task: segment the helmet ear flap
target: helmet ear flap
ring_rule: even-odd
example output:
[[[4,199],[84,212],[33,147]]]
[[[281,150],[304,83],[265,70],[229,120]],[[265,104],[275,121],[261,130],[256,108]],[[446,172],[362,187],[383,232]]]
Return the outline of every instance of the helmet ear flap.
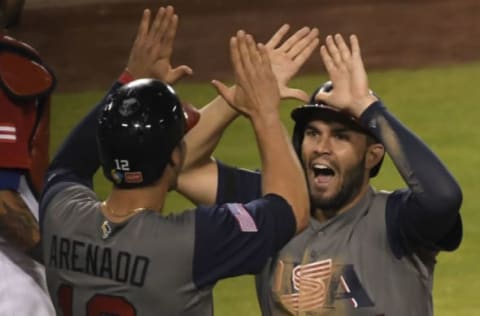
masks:
[[[302,148],[303,136],[304,124],[297,122],[294,127],[294,128],[292,136],[292,144],[297,155],[300,161],[302,161]]]

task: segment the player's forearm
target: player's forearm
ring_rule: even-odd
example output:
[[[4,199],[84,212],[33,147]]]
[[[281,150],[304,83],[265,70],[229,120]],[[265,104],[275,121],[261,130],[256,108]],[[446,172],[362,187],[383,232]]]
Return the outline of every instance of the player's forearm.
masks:
[[[116,91],[122,85],[118,82],[116,82],[101,101],[96,105],[72,131],[62,145],[52,161],[47,174],[47,186],[51,186],[58,181],[67,180],[72,181],[80,181],[81,183],[90,187],[92,186],[93,176],[99,167],[100,163],[98,149],[96,144],[97,130],[97,119],[101,110],[105,105],[108,96]],[[54,178],[50,177],[55,174]]]
[[[211,157],[224,131],[233,120],[238,117],[238,113],[227,104],[222,97],[218,96],[208,104],[201,109],[200,119],[196,126],[186,135],[185,139],[187,147],[187,153],[186,160],[178,179],[176,190],[195,204],[211,205],[215,202],[218,185],[218,172],[216,162]]]
[[[260,153],[262,165],[262,194],[273,193],[282,196],[292,207],[297,223],[297,233],[305,228],[308,222],[309,214],[309,204],[308,193],[303,170],[291,144],[288,134],[279,117],[279,113],[271,113],[262,118],[253,118],[252,120]]]
[[[414,202],[418,207],[422,209],[426,216],[438,216],[442,214],[446,216],[455,216],[460,207],[462,199],[462,194],[461,189],[457,182],[452,175],[438,157],[428,148],[426,144],[409,130],[379,103],[370,107],[362,117],[366,126],[370,126],[370,130],[381,140],[393,162],[413,193]]]
[[[20,196],[16,192],[8,190],[0,190],[0,236],[16,247],[23,251],[27,251],[33,248],[39,241],[40,237],[39,226],[34,216]]]
[[[187,170],[201,166],[211,161],[211,157],[226,128],[239,116],[238,112],[231,108],[221,96],[218,96],[200,110],[200,119],[196,126],[186,135],[185,139],[187,147],[187,154],[183,170]]]

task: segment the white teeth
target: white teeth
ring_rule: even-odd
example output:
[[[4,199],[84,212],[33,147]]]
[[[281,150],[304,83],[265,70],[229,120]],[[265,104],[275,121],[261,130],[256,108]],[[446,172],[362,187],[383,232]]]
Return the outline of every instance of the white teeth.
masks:
[[[326,165],[322,164],[314,164],[312,167],[315,169],[328,169],[330,168]]]

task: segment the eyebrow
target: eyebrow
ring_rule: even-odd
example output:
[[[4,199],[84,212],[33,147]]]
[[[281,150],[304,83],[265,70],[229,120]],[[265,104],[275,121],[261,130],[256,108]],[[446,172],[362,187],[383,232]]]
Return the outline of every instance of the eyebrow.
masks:
[[[341,133],[352,132],[356,133],[357,131],[344,125],[335,127],[331,127],[331,125],[329,125],[332,132],[335,133]],[[309,129],[314,130],[318,132],[320,132],[320,130],[311,124],[309,123],[305,126],[305,130]]]

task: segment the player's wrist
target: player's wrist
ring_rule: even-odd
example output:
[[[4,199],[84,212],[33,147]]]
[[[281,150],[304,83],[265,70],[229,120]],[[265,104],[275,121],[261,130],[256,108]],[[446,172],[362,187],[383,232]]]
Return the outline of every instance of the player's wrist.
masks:
[[[357,105],[354,110],[354,113],[352,113],[355,117],[360,118],[363,113],[373,104],[378,101],[378,98],[372,94],[370,94],[362,98],[357,101]]]

